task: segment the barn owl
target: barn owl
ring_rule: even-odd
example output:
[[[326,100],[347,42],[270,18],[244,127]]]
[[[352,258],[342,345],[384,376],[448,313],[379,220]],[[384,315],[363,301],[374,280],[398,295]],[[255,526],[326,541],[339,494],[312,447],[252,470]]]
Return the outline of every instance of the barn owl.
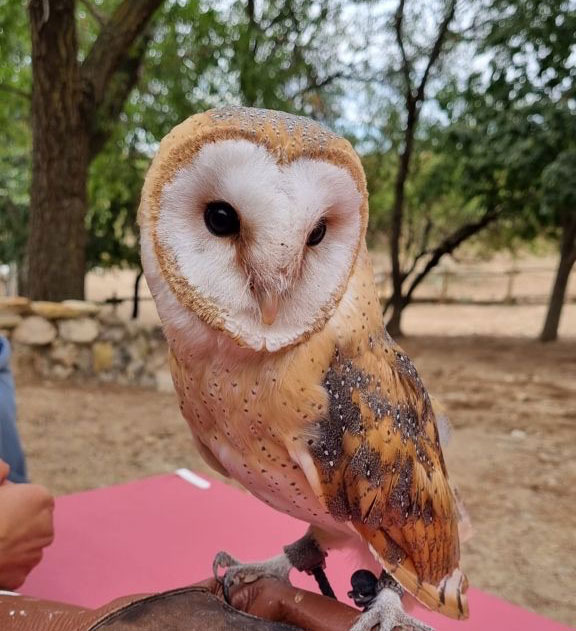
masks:
[[[358,156],[347,141],[307,118],[266,110],[230,107],[197,114],[176,127],[163,139],[145,180],[139,213],[143,267],[169,342],[172,374],[182,414],[189,423],[199,451],[212,468],[236,480],[263,502],[310,525],[305,536],[271,560],[244,565],[222,552],[214,564],[227,567],[226,581],[258,574],[272,574],[287,579],[291,568],[308,571],[323,564],[329,549],[349,547],[360,557],[361,566],[384,569],[380,590],[353,629],[364,631],[379,623],[382,631],[403,625],[422,630],[429,628],[404,612],[400,598],[403,588],[426,606],[454,618],[467,617],[466,579],[459,567],[459,542],[456,501],[449,485],[432,404],[413,363],[385,331],[365,239],[369,206],[365,178]]]

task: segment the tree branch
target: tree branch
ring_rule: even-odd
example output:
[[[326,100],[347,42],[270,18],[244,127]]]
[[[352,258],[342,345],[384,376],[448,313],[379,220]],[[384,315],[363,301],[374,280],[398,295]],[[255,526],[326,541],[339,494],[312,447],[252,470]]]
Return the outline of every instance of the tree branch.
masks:
[[[385,316],[389,309],[392,305],[392,302],[393,294],[390,294],[390,295],[387,299],[382,308],[382,315]]]
[[[421,251],[428,251],[428,247],[429,239],[433,225],[431,215],[427,215],[426,222],[424,228],[422,232],[421,245]]]
[[[255,60],[259,46],[259,36],[261,32],[260,26],[256,20],[255,0],[247,0],[246,11],[249,23],[249,42],[250,52],[253,60]]]
[[[428,247],[428,243],[429,237],[432,227],[432,219],[428,216],[424,227],[421,242],[421,247],[419,252],[415,255],[409,268],[403,273],[402,277],[403,281],[412,274],[416,267],[418,263],[422,258],[430,253]]]
[[[246,12],[251,26],[254,27],[256,26],[255,13],[255,4],[254,0],[247,0],[246,8]]]
[[[80,3],[85,7],[87,11],[96,22],[102,27],[104,27],[107,21],[105,16],[97,10],[95,6],[88,0],[80,0]]]
[[[163,0],[123,0],[102,29],[81,67],[82,78],[86,87],[85,106],[89,113],[93,113],[103,101],[111,79],[121,64],[123,59],[158,7],[162,4]]]
[[[339,78],[343,78],[344,74],[339,71],[332,74],[328,75],[322,79],[318,79],[317,77],[309,77],[309,83],[303,88],[296,93],[297,96],[300,96],[314,90],[318,90],[329,85]]]
[[[109,87],[93,121],[90,138],[90,154],[92,158],[98,154],[112,133],[118,117],[122,111],[126,100],[138,81],[143,60],[151,38],[151,34],[144,34],[139,39],[121,63],[110,83]]]
[[[409,303],[415,290],[429,273],[433,269],[437,266],[443,256],[450,254],[460,245],[465,241],[495,221],[502,215],[502,211],[498,209],[492,208],[485,211],[485,212],[479,220],[465,224],[457,229],[442,240],[439,245],[430,252],[431,256],[425,266],[414,278],[410,284],[409,288],[404,297],[404,304]]]
[[[422,258],[430,253],[429,250],[423,249],[418,254],[414,256],[413,260],[410,266],[403,274],[403,281],[407,278],[413,273],[416,268],[418,263]]]
[[[295,19],[293,8],[290,3],[285,2],[281,4],[281,6],[277,14],[263,27],[263,31],[266,32],[278,24],[283,20],[289,17]]]
[[[405,0],[400,0],[395,16],[395,21],[394,25],[395,29],[397,43],[401,54],[402,61],[401,65],[405,83],[407,99],[412,99],[411,64],[407,56],[406,50],[404,45],[403,24]]]
[[[456,11],[457,0],[449,0],[448,9],[438,29],[438,32],[429,57],[426,67],[416,91],[415,99],[418,103],[424,100],[426,86],[432,68],[438,59],[442,50],[446,36],[448,32],[449,26],[453,19]]]
[[[396,37],[402,57],[402,68],[406,85],[405,101],[406,111],[406,122],[404,130],[404,147],[400,154],[395,184],[390,237],[390,254],[392,273],[392,283],[393,289],[390,303],[394,309],[390,324],[399,332],[400,315],[403,305],[407,304],[403,295],[403,287],[406,275],[402,268],[401,253],[401,245],[404,221],[405,189],[410,170],[415,133],[418,125],[421,106],[425,99],[425,89],[432,68],[439,57],[451,22],[455,14],[457,0],[447,0],[447,10],[440,25],[423,73],[415,93],[412,87],[410,72],[410,62],[404,46],[403,24],[405,0],[399,0],[395,21],[395,27]],[[415,287],[410,289],[411,293]]]
[[[4,84],[0,84],[0,91],[3,91],[13,95],[18,96],[25,99],[30,100],[32,96],[30,92],[11,86]]]

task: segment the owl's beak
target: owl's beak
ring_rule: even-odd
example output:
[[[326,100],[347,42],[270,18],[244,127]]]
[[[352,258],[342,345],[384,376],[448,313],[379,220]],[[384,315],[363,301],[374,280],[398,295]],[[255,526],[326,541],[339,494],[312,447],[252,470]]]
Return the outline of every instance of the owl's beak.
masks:
[[[262,323],[269,326],[275,322],[277,316],[279,299],[277,294],[262,293],[258,298],[258,301],[260,309]]]

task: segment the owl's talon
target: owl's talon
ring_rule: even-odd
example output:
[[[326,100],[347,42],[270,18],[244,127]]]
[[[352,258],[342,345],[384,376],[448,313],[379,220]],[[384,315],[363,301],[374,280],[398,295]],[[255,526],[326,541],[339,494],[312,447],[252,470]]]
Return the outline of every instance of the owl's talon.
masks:
[[[230,591],[231,587],[235,584],[234,576],[227,572],[222,578],[223,597],[226,603],[231,604]]]
[[[224,598],[229,603],[230,590],[232,586],[242,583],[250,583],[264,577],[270,577],[289,582],[289,575],[292,565],[284,553],[283,554],[263,562],[247,563],[242,563],[224,551],[221,551],[215,556],[212,567],[214,576],[222,585]],[[225,574],[221,576],[219,573],[220,568],[226,568]]]
[[[220,581],[224,578],[220,576],[219,571],[220,568],[229,568],[233,566],[241,565],[240,562],[224,551],[220,551],[215,555],[212,566],[212,570],[214,578]]]
[[[394,629],[402,629],[402,631],[434,631],[433,628],[419,621],[406,613],[403,609],[399,594],[394,590],[386,588],[380,591],[374,599],[370,606],[360,616],[350,631],[370,631],[374,626],[379,625],[379,631],[391,631]]]

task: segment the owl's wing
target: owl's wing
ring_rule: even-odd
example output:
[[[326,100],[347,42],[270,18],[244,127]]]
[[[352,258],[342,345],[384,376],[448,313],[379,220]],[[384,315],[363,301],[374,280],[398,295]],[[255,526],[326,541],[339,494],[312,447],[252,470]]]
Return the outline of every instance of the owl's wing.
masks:
[[[458,519],[458,528],[460,541],[465,542],[472,538],[474,532],[470,516],[456,484],[452,479],[450,483],[455,502]],[[444,449],[448,446],[452,438],[453,432],[453,427],[447,415],[447,411],[442,403],[434,397],[430,396],[433,411],[439,436],[441,448]]]
[[[337,349],[323,381],[329,403],[327,415],[309,426],[305,440],[307,459],[315,469],[306,473],[318,496],[335,519],[348,522],[360,533],[382,565],[411,593],[426,606],[454,618],[467,618],[466,579],[459,569],[459,541],[456,502],[448,480],[431,401],[412,363],[385,332],[377,339],[370,337],[366,345]]]

